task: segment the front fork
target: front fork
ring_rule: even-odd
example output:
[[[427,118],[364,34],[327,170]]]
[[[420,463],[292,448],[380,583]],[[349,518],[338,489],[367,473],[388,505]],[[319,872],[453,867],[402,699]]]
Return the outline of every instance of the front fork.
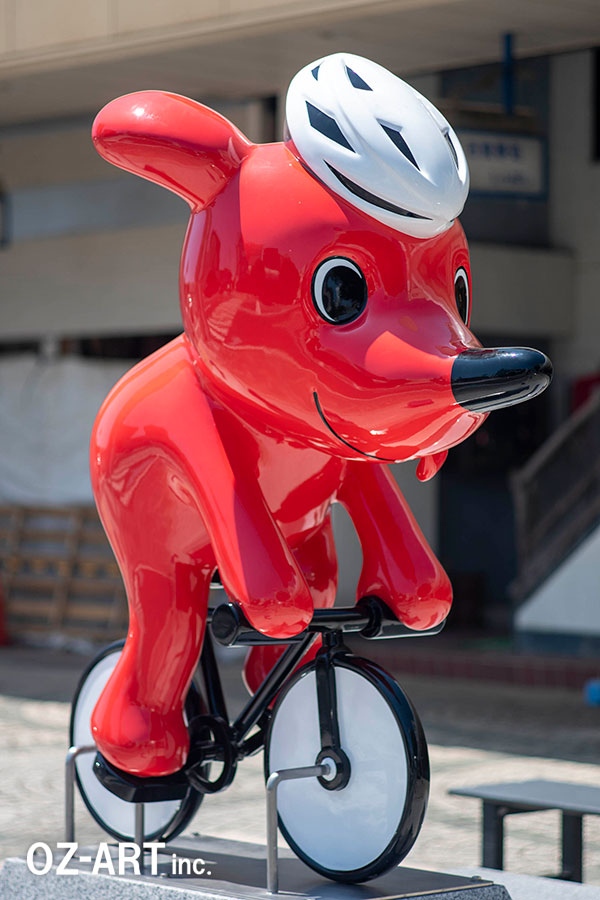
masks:
[[[327,790],[341,790],[348,784],[351,773],[350,761],[342,748],[340,735],[334,662],[336,658],[349,652],[343,642],[341,631],[326,631],[322,636],[322,647],[316,655],[316,681],[321,747],[315,761],[315,765],[327,764],[329,768],[327,775],[318,776],[318,781]]]

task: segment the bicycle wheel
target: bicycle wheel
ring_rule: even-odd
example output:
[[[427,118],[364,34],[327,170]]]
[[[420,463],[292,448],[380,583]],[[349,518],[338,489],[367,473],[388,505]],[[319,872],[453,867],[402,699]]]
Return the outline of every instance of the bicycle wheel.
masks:
[[[76,760],[76,779],[79,790],[86,806],[93,817],[103,829],[118,840],[131,840],[134,836],[134,815],[135,805],[120,799],[104,787],[96,777],[93,771],[94,753],[78,756]],[[119,641],[108,646],[93,660],[83,674],[73,699],[69,735],[71,746],[94,745],[90,722],[93,710],[106,684],[116,665],[125,642]],[[144,813],[145,841],[169,841],[183,830],[195,814],[203,796],[191,787],[182,800],[146,803]],[[196,689],[192,688],[186,702],[186,713],[188,717],[202,711],[200,697]]]
[[[315,778],[285,781],[278,786],[278,808],[280,829],[291,848],[305,863],[324,876],[343,882],[364,881],[381,874],[399,863],[409,851],[417,838],[426,810],[429,785],[429,764],[425,737],[416,712],[398,684],[378,666],[364,659],[340,656],[334,660],[334,667],[341,746],[349,758],[351,771],[347,785],[339,790],[327,790]],[[314,765],[321,748],[315,670],[313,661],[298,672],[280,695],[274,709],[265,750],[265,775],[286,768]]]

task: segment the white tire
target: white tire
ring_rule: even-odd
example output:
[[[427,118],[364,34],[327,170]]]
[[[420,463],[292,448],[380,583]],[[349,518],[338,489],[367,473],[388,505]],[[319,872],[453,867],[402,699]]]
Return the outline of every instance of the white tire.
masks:
[[[280,828],[289,845],[304,862],[326,877],[348,882],[363,881],[381,874],[399,862],[410,850],[420,830],[428,799],[429,767],[425,738],[417,714],[397,683],[374,663],[352,657],[338,656],[334,664],[341,748],[349,758],[351,772],[349,782],[341,790],[327,790],[316,778],[284,781],[278,786],[278,807]],[[287,768],[314,765],[321,748],[315,666],[311,662],[291,680],[280,695],[274,709],[265,750],[265,775]]]

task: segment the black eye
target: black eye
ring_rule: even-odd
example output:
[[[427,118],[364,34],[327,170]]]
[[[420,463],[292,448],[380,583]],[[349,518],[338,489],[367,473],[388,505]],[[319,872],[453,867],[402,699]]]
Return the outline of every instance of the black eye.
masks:
[[[454,283],[455,297],[458,313],[465,324],[468,322],[470,309],[470,295],[468,277],[465,269],[461,267],[455,272]]]
[[[315,271],[312,282],[312,295],[314,304],[322,318],[333,324],[346,324],[356,319],[365,308],[367,300],[367,288],[365,278],[359,267],[352,261],[343,257],[332,257],[322,262]]]

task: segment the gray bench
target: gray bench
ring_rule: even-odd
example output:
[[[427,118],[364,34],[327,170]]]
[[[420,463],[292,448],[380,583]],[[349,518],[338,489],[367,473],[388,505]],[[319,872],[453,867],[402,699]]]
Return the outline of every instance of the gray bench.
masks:
[[[562,812],[562,871],[557,877],[567,880],[581,882],[583,878],[582,821],[584,815],[600,815],[600,787],[543,780],[533,780],[521,782],[490,784],[451,790],[450,794],[481,799],[483,805],[482,865],[489,868],[503,869],[504,831],[503,822],[506,815],[553,809]]]

